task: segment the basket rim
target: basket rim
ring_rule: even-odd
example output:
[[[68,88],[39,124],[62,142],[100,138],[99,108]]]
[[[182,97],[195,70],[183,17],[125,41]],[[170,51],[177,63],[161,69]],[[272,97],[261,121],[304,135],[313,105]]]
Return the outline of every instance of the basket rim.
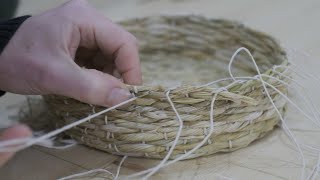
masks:
[[[131,18],[118,21],[117,23],[121,25],[124,25],[131,22],[143,20],[147,20],[149,21],[155,19],[155,20],[163,18],[165,18],[169,20],[172,19],[194,19],[207,21],[214,22],[225,22],[236,25],[249,31],[252,33],[256,33],[265,37],[273,41],[275,45],[277,45],[283,54],[282,55],[282,61],[279,61],[279,64],[271,64],[273,65],[269,69],[262,72],[260,73],[266,75],[270,75],[271,71],[274,67],[279,66],[289,66],[290,64],[287,57],[286,53],[284,49],[281,45],[280,42],[269,34],[265,32],[255,29],[243,23],[238,20],[229,19],[225,18],[214,18],[201,15],[194,14],[190,15],[186,14],[176,14],[174,15],[153,15],[145,17],[133,17]],[[161,84],[155,85],[134,85],[126,84],[126,87],[133,93],[137,93],[140,91],[145,91],[149,89],[151,90],[154,89],[165,91],[166,91],[173,88]],[[174,89],[187,88],[196,88],[200,86],[187,84],[181,84],[183,85],[175,86]],[[211,90],[218,89],[220,86],[213,88],[209,86],[205,87],[202,86],[200,87],[209,90]],[[256,81],[257,80],[244,80],[246,83],[250,84]],[[212,79],[212,81],[218,80],[216,79]]]

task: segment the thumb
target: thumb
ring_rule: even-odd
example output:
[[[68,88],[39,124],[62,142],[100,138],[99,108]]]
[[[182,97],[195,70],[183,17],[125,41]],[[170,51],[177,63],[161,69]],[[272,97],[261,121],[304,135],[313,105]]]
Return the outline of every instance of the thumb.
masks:
[[[31,136],[32,134],[31,130],[26,126],[24,125],[18,124],[3,131],[0,136],[0,141],[8,140],[17,138],[21,138]],[[4,165],[15,153],[16,152],[3,152],[5,153],[0,153],[0,167]]]
[[[57,94],[66,96],[71,97],[80,101],[85,102],[90,104],[94,104],[109,107],[120,103],[130,98],[131,96],[130,92],[122,82],[116,78],[108,74],[92,69],[87,69],[77,68],[70,70],[70,68],[63,71],[60,70],[61,73],[56,73],[57,76],[52,79],[53,81],[50,86],[55,89],[54,93]]]

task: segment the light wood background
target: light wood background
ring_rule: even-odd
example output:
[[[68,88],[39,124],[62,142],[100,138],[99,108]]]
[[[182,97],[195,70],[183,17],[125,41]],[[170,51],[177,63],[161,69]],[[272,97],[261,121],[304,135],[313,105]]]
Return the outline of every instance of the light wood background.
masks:
[[[311,54],[312,58],[308,58],[304,55],[296,56],[295,61],[307,71],[313,73],[319,77],[320,35],[320,0],[272,0],[266,1],[258,0],[175,0],[92,0],[89,2],[107,16],[115,21],[132,17],[162,14],[201,14],[209,17],[234,19],[242,22],[247,25],[270,34],[280,40],[286,47],[295,48]],[[221,154],[180,162],[162,170],[151,179],[222,179],[216,173],[234,179],[300,179],[301,161],[298,156],[297,150],[280,127],[268,136],[244,149],[231,153]],[[66,150],[53,150],[37,147],[29,148],[20,152],[4,167],[0,169],[0,179],[9,180],[21,179],[26,180],[34,180],[53,179],[96,168],[105,168],[115,173],[121,158],[79,145]],[[302,117],[295,113],[291,113],[287,120],[290,127],[300,140],[312,145],[320,145],[320,131],[313,127]],[[8,94],[0,100],[0,115],[2,127],[10,124],[10,117],[16,114],[19,105],[26,100],[24,96]],[[60,4],[65,0],[52,0],[48,1],[38,0],[22,0],[16,15],[31,14],[36,14]],[[146,169],[159,162],[155,160],[132,158],[127,158],[121,170],[121,174],[128,174]],[[320,98],[317,94],[320,89],[310,81],[305,88],[313,90],[310,94],[315,102],[320,103]],[[318,157],[306,152],[307,170],[308,174]]]

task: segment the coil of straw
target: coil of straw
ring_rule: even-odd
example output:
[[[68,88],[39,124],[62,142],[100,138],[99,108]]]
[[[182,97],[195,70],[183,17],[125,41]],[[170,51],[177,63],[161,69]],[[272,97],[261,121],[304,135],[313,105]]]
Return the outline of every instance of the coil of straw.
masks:
[[[176,115],[166,97],[166,93],[169,88],[174,86],[169,95],[183,122],[183,126],[178,142],[169,159],[174,159],[193,149],[208,134],[210,126],[210,104],[213,97],[217,94],[214,104],[214,130],[207,142],[185,159],[208,155],[220,152],[230,152],[247,146],[252,142],[261,138],[273,130],[280,120],[277,113],[264,92],[260,80],[243,80],[228,87],[223,91],[218,91],[218,89],[231,83],[230,79],[220,79],[228,76],[227,65],[234,51],[240,47],[245,47],[249,49],[256,61],[260,69],[264,74],[272,77],[262,77],[266,82],[276,87],[284,94],[288,94],[288,87],[278,81],[290,82],[287,78],[283,78],[280,73],[290,76],[285,68],[289,65],[284,51],[273,38],[263,33],[251,29],[239,23],[227,20],[207,18],[195,15],[190,16],[162,16],[131,19],[119,23],[136,36],[139,42],[144,84],[143,86],[127,86],[138,98],[127,107],[114,110],[94,118],[65,132],[70,136],[83,144],[114,154],[140,157],[157,158],[164,158],[176,137],[179,126]],[[105,108],[83,103],[66,97],[54,95],[45,95],[44,99],[54,114],[59,118],[58,125],[62,126],[99,111]],[[255,76],[257,72],[244,53],[240,53],[237,57],[233,67],[235,74],[240,76]],[[285,114],[286,100],[271,88],[267,88],[275,104],[282,114]],[[271,69],[276,65],[282,65],[277,69],[279,73],[274,73]],[[217,83],[201,85],[213,81],[218,79]]]

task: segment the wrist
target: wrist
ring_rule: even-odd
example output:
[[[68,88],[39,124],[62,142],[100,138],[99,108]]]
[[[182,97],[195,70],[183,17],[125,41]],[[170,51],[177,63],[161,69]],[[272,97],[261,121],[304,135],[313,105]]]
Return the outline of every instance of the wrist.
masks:
[[[6,46],[9,42],[12,37],[23,22],[31,16],[26,15],[28,16],[23,16],[15,18],[5,21],[1,21],[0,24],[0,54],[1,56],[2,52]],[[5,91],[1,91],[0,89],[0,96],[1,96],[5,94]],[[0,58],[0,62],[1,64],[1,60]]]

